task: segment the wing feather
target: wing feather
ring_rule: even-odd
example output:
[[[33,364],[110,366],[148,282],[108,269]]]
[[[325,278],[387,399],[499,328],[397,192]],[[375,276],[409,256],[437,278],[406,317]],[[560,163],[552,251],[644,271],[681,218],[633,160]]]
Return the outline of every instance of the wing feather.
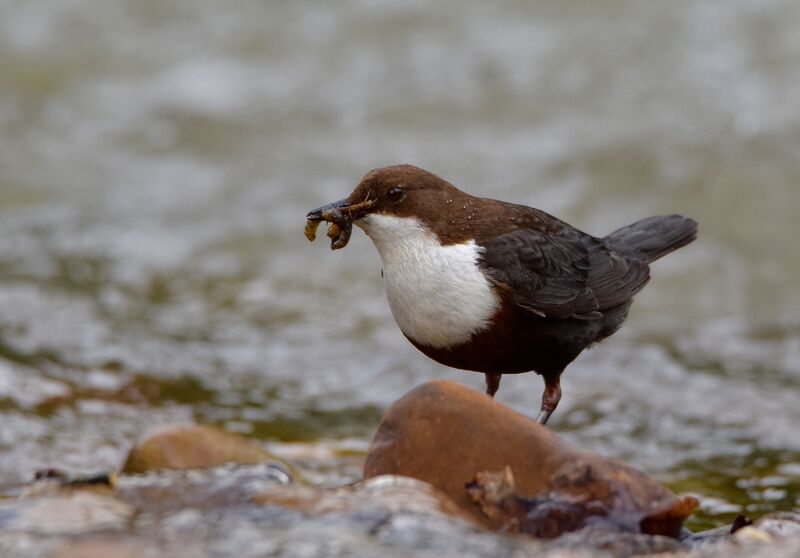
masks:
[[[600,240],[559,222],[559,226],[550,226],[543,230],[539,227],[518,227],[504,234],[479,242],[484,248],[481,265],[498,288],[517,305],[537,315],[559,318],[599,319],[603,311],[629,301],[650,279],[647,263],[626,258],[610,249]]]

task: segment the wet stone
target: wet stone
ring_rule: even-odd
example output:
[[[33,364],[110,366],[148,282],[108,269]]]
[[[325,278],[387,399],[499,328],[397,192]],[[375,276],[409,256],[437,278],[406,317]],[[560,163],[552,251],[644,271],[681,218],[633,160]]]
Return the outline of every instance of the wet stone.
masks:
[[[210,468],[230,463],[251,464],[278,460],[269,451],[252,441],[241,436],[208,426],[191,424],[187,425],[176,425],[157,429],[147,434],[130,452],[122,468],[123,473],[142,473],[155,470],[172,469]]]
[[[377,515],[397,513],[411,513],[423,515],[434,515],[462,519],[470,522],[474,521],[470,515],[456,505],[445,495],[427,483],[407,477],[384,475],[338,489],[322,490],[307,486],[295,485],[272,487],[254,498],[255,503],[277,505],[298,510],[308,514],[321,515],[348,513],[356,512],[363,515],[371,511]]]
[[[250,465],[230,464],[212,469],[172,470],[159,471],[141,475],[121,476],[118,482],[116,494],[120,499],[134,506],[140,511],[160,513],[188,508],[203,509],[211,509],[247,503],[271,486],[284,485],[291,482],[291,474],[283,464],[273,462]]]
[[[713,544],[729,540],[731,537],[732,526],[728,525],[724,525],[719,527],[696,533],[687,533],[681,540],[692,548],[699,548],[705,545],[713,545]]]
[[[486,524],[497,527],[502,523],[486,518],[464,488],[482,471],[503,471],[507,465],[513,472],[519,495],[532,496],[544,489],[550,473],[564,460],[577,456],[577,449],[563,441],[550,431],[532,423],[530,419],[503,406],[481,393],[451,382],[437,381],[426,383],[405,395],[386,411],[374,436],[364,467],[364,478],[387,474],[408,476],[428,482],[446,494],[458,505]]]
[[[777,512],[769,514],[757,520],[751,527],[772,537],[784,537],[789,536],[800,537],[800,510],[788,512]]]
[[[238,558],[318,556],[436,558],[453,556],[479,558],[547,558],[620,557],[657,554],[674,558],[703,558],[712,556],[789,558],[800,549],[800,537],[791,534],[798,524],[797,514],[772,514],[739,531],[758,530],[759,538],[720,534],[700,544],[687,537],[683,541],[665,537],[613,531],[600,522],[549,541],[488,530],[441,491],[420,480],[383,474],[342,488],[328,489],[290,483],[287,472],[272,462],[252,465],[228,465],[212,469],[168,470],[119,477],[112,486],[94,486],[74,481],[99,475],[67,477],[52,475],[17,491],[17,499],[0,500],[0,556],[63,557],[145,558],[167,556],[174,558],[234,557]]]
[[[364,478],[385,474],[405,475],[428,482],[448,496],[465,511],[489,527],[550,539],[601,522],[609,529],[678,537],[684,520],[698,504],[694,498],[679,499],[664,486],[629,466],[574,447],[544,427],[479,392],[451,382],[437,381],[424,384],[408,393],[386,412],[376,433],[365,464]]]
[[[126,539],[115,539],[108,536],[103,536],[84,539],[72,540],[67,543],[51,556],[51,558],[157,558],[159,554],[158,550],[152,543],[148,544],[143,541]]]
[[[681,552],[689,550],[689,545],[670,537],[650,535],[612,530],[603,525],[599,526],[589,526],[574,532],[567,533],[555,540],[547,547],[553,549],[580,550],[607,553],[612,556],[621,558],[638,555],[658,554],[672,552]]]
[[[800,555],[800,537],[787,538],[768,541],[750,542],[744,543],[736,539],[717,542],[713,544],[706,544],[687,552],[659,556],[659,558],[786,558],[795,558]]]
[[[53,469],[39,471],[33,483],[0,492],[0,556],[148,558],[347,556],[415,558],[470,557],[558,558],[658,556],[677,558],[735,557],[794,557],[800,547],[800,513],[769,514],[748,526],[743,519],[734,535],[729,525],[706,534],[684,535],[680,539],[637,532],[658,532],[665,524],[674,536],[694,503],[679,498],[635,469],[574,447],[543,427],[470,389],[445,382],[431,382],[411,392],[388,411],[379,428],[366,463],[364,480],[334,489],[293,482],[289,468],[276,460],[188,469],[157,468],[140,474],[69,474]],[[243,438],[205,427],[188,427],[190,455],[204,454],[204,445],[219,440],[227,457],[226,442],[262,449]],[[168,430],[153,447],[163,449],[186,430],[181,427]],[[378,474],[382,467],[405,474]]]
[[[68,491],[58,494],[50,494],[28,499],[0,501],[0,533],[16,532],[37,535],[72,535],[101,530],[125,529],[136,512],[134,507],[110,495],[87,490]]]

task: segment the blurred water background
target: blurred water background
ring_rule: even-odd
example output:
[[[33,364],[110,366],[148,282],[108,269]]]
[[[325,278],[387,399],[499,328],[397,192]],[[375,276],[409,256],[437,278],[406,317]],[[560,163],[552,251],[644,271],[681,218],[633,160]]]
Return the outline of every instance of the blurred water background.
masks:
[[[534,205],[597,235],[651,214],[682,212],[700,221],[701,240],[659,262],[622,332],[577,359],[564,377],[564,398],[550,425],[570,440],[642,468],[676,489],[699,494],[704,504],[693,526],[715,525],[741,511],[752,515],[800,506],[800,86],[800,4],[792,0],[718,0],[696,3],[614,1],[466,2],[122,0],[1,1],[0,6],[0,485],[27,480],[37,468],[53,465],[83,471],[116,467],[133,441],[152,425],[184,421],[210,422],[261,439],[304,465],[314,483],[335,484],[354,479],[382,410],[414,385],[431,378],[451,379],[482,388],[482,375],[444,369],[415,351],[395,326],[382,292],[379,257],[358,229],[346,250],[330,253],[325,237],[310,245],[302,234],[306,210],[345,196],[368,169],[406,161],[433,171],[471,193]],[[538,408],[542,380],[530,374],[504,378],[498,399],[530,415]]]

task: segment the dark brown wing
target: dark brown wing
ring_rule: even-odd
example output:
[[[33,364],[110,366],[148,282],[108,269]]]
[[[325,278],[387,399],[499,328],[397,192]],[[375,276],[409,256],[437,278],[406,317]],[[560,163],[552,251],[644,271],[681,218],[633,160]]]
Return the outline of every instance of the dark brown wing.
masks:
[[[517,305],[537,315],[562,318],[600,319],[603,311],[629,301],[649,280],[648,266],[645,262],[629,259],[611,250],[600,240],[584,233],[542,212],[526,208],[537,213],[530,219],[518,219],[516,228],[498,236],[478,240],[483,249],[481,266],[494,283]]]

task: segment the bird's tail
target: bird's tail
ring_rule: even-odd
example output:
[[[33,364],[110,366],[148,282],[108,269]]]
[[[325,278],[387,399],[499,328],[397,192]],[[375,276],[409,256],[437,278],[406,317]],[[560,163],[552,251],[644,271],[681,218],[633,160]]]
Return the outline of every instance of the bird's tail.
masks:
[[[666,215],[647,218],[614,231],[603,239],[608,246],[623,254],[645,259],[649,262],[654,261],[671,252],[692,242],[697,236],[697,224],[694,220],[678,215]]]

